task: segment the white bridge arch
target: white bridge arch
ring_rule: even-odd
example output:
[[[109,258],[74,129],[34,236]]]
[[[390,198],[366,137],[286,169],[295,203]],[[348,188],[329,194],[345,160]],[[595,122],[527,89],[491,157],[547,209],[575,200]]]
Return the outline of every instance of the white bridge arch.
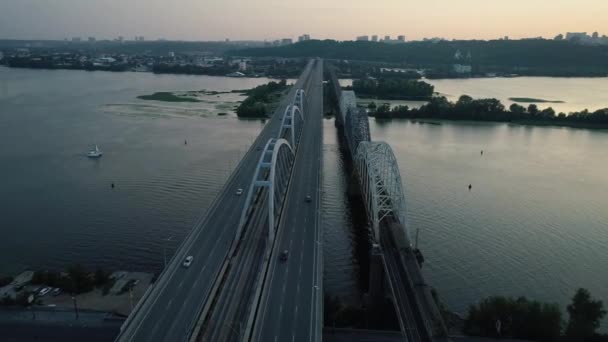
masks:
[[[241,215],[237,232],[237,240],[239,240],[243,229],[246,224],[251,212],[254,210],[254,204],[259,196],[266,196],[266,204],[268,207],[268,232],[269,246],[271,246],[274,240],[277,220],[282,208],[284,201],[293,163],[295,158],[295,154],[293,149],[287,140],[271,138],[267,143],[258,162],[251,184],[248,190],[244,208]]]

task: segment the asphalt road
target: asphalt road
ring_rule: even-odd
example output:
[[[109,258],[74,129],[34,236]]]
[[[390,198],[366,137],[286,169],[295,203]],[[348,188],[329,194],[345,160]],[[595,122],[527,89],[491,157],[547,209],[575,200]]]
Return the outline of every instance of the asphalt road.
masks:
[[[231,260],[231,268],[221,289],[208,321],[203,328],[204,332],[201,341],[236,341],[242,338],[247,328],[248,319],[251,311],[256,309],[258,301],[257,288],[264,285],[263,281],[266,267],[269,261],[266,257],[266,253],[270,246],[267,245],[268,229],[266,196],[262,196],[260,203],[256,205],[256,210],[251,221],[248,225],[240,242],[238,251]],[[310,89],[309,82],[304,82],[303,89]],[[282,210],[279,206],[275,203],[275,210]],[[300,152],[299,148],[296,152],[296,159]],[[319,69],[316,66],[313,72]],[[303,134],[309,134],[306,130]],[[287,198],[291,195],[287,193]],[[279,219],[283,221],[283,216]]]
[[[150,291],[142,300],[117,338],[117,341],[183,341],[187,339],[209,295],[233,241],[246,197],[234,194],[238,188],[247,189],[251,182],[260,154],[268,140],[276,135],[281,123],[281,114],[294,96],[297,89],[310,70],[310,63],[295,85],[283,100],[254,143],[235,170],[221,192],[206,213],[197,223],[191,232],[181,245],[171,262]],[[191,266],[187,269],[181,266],[184,258],[191,254],[194,258]]]
[[[323,323],[316,310],[319,303],[318,298],[322,301],[322,278],[317,271],[322,264],[319,260],[320,242],[322,238],[319,231],[320,181],[321,161],[323,97],[323,68],[320,59],[312,75],[312,84],[306,96],[308,101],[307,105],[304,129],[294,167],[294,172],[289,189],[286,206],[279,228],[280,232],[277,248],[278,252],[272,260],[265,291],[265,297],[258,312],[253,338],[254,341],[282,342],[287,341],[311,341],[316,339],[317,334]],[[277,254],[284,250],[290,251],[287,261],[281,261]],[[311,202],[305,202],[306,196],[311,196]]]

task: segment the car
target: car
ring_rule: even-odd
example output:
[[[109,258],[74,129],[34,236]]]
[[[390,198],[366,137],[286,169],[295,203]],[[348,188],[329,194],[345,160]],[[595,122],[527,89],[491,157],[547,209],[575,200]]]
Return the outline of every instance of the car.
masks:
[[[286,261],[288,258],[288,250],[284,250],[281,254],[280,256],[280,260],[282,261]]]
[[[52,296],[56,296],[62,293],[62,289],[60,288],[54,288],[51,293]]]
[[[51,290],[51,288],[49,287],[45,287],[43,288],[36,294],[40,297],[44,296],[50,292]]]
[[[236,190],[236,195],[238,196],[242,195],[243,191],[243,190],[244,189],[240,188]]]
[[[183,266],[187,268],[188,266],[189,268],[193,260],[193,256],[187,256],[184,261],[183,264]]]
[[[308,195],[305,197],[305,201],[307,202],[311,202],[312,199],[310,195]]]

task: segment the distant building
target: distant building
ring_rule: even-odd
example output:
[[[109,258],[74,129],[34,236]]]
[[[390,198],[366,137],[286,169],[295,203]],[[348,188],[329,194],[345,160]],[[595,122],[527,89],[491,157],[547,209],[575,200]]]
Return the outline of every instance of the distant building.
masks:
[[[405,35],[399,35],[397,39],[398,42],[405,42]]]
[[[455,72],[459,74],[470,74],[472,71],[472,67],[471,65],[455,64],[453,66],[454,73]]]
[[[470,63],[472,58],[470,51],[469,53],[468,51],[466,55],[459,50],[457,50],[454,56],[454,58],[456,62],[453,66],[453,71],[458,74],[470,74],[472,71],[472,67]]]
[[[564,39],[564,35],[563,34],[559,34],[555,36],[554,39],[555,40],[562,40]]]
[[[369,36],[365,35],[361,36],[356,37],[356,41],[369,41]]]
[[[378,42],[378,35],[372,35],[371,40],[371,41],[376,42]]]
[[[310,40],[310,35],[308,34],[304,34],[298,37],[298,42],[301,42]]]
[[[175,52],[168,52],[168,56],[172,58],[176,57],[175,56]]]
[[[598,39],[599,38],[599,34],[598,32],[594,32],[592,35],[593,40],[594,39]]]
[[[88,42],[92,42],[91,43],[96,41],[96,38],[94,37],[88,37]]]
[[[81,40],[81,38],[79,37],[72,37],[72,42],[80,42]]]
[[[281,45],[288,45],[293,43],[293,40],[290,38],[283,38],[285,39],[281,39]]]
[[[588,37],[587,33],[585,32],[569,32],[567,33],[566,34],[566,40],[575,40],[580,39],[582,40]]]
[[[392,38],[388,35],[385,35],[384,37],[384,41],[390,41],[391,39]]]

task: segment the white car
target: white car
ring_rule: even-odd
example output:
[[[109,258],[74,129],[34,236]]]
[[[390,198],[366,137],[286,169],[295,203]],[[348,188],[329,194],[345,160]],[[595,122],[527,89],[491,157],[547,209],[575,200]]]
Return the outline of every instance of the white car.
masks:
[[[242,195],[243,191],[242,187],[241,189],[240,187],[238,190],[237,188],[236,195],[238,196]]]
[[[52,289],[49,287],[45,287],[43,288],[38,292],[38,296],[40,297],[44,296],[49,293]]]
[[[187,256],[184,261],[183,264],[183,266],[187,268],[188,267],[190,266],[193,260],[193,256]]]

